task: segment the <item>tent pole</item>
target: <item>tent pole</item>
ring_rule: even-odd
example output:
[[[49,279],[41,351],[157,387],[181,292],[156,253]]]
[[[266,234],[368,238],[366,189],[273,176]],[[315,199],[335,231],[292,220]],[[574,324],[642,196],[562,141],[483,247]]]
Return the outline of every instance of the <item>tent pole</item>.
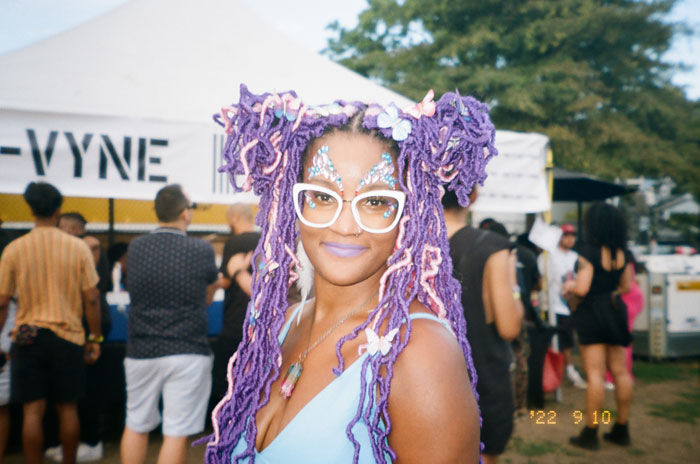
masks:
[[[582,202],[578,200],[577,205],[577,234],[580,240],[582,236]]]
[[[109,197],[108,201],[109,221],[108,238],[108,242],[110,247],[115,243],[114,218],[114,199]]]

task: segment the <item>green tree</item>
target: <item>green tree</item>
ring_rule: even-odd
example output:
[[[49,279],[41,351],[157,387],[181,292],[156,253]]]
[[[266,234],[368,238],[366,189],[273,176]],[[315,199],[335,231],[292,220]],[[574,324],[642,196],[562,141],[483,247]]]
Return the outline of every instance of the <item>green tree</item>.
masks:
[[[645,175],[650,176],[671,175],[682,188],[700,196],[700,103],[688,100],[670,81],[672,67],[660,60],[675,34],[690,32],[683,24],[670,24],[663,19],[677,0],[403,0],[369,0],[368,8],[360,14],[358,26],[347,30],[334,23],[329,27],[336,32],[336,38],[329,41],[327,54],[344,65],[417,101],[432,87],[437,94],[456,89],[490,103],[494,123],[501,129],[542,132],[550,136],[556,165],[609,177]]]

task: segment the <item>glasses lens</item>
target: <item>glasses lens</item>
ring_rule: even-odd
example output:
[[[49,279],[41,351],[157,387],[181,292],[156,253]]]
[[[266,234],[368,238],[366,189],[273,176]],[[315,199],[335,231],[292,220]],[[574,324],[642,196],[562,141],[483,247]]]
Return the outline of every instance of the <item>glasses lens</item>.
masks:
[[[323,225],[332,221],[339,207],[337,199],[327,193],[309,188],[300,190],[296,200],[298,203],[301,214],[305,220],[312,224]]]
[[[357,202],[356,206],[360,221],[364,227],[372,229],[383,229],[392,225],[398,213],[399,201],[392,197],[380,195],[362,198]]]

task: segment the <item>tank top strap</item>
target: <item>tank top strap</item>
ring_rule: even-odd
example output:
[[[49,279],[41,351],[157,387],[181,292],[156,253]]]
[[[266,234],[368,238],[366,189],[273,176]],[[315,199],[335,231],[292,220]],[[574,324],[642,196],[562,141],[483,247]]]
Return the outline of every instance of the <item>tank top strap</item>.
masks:
[[[279,344],[282,345],[290,329],[292,323],[296,318],[298,312],[302,309],[303,305],[299,304],[295,309],[289,319],[285,324],[279,334],[278,339]]]
[[[433,314],[420,312],[418,313],[413,313],[408,316],[412,320],[421,319],[425,319],[432,320],[439,323],[445,327],[454,337],[455,335],[453,330],[449,324],[446,320],[442,320]]]

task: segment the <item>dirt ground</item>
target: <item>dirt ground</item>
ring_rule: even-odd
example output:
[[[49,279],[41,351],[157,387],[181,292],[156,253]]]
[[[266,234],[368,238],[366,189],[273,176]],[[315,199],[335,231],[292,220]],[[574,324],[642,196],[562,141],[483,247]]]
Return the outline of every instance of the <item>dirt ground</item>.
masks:
[[[576,389],[565,381],[562,389],[563,399],[559,404],[549,397],[543,413],[533,412],[531,418],[529,412],[515,419],[515,431],[506,451],[499,462],[506,464],[540,463],[545,464],[584,464],[597,462],[621,464],[630,463],[700,463],[700,362],[692,361],[655,363],[635,361],[635,373],[636,379],[633,405],[630,417],[632,444],[629,448],[622,448],[601,440],[601,448],[596,451],[587,451],[576,448],[568,444],[569,437],[578,433],[584,423],[576,424],[576,412],[584,409],[584,391]],[[108,464],[119,464],[119,443],[116,437],[105,444],[105,457],[101,462]],[[607,431],[614,419],[614,392],[607,392],[603,411],[611,411],[611,419],[606,415],[601,418],[600,431]],[[203,463],[204,445],[189,449],[187,463]],[[150,439],[148,462],[156,462],[160,438],[155,432]],[[15,443],[12,452],[6,456],[5,464],[19,464],[24,461]]]

